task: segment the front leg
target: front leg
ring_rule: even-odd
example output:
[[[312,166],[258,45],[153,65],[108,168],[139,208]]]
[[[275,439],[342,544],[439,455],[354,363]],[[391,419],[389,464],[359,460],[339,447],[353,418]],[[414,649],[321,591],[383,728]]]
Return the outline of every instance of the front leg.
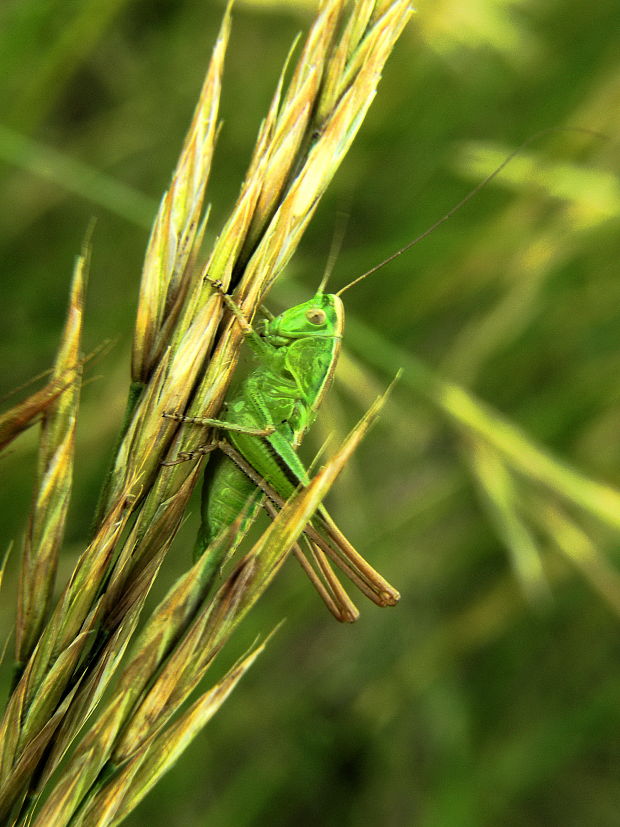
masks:
[[[207,277],[206,279],[219,294],[229,310],[235,318],[242,330],[249,345],[256,354],[264,360],[269,360],[274,350],[274,348],[266,342],[252,326],[244,314],[242,309],[234,300],[223,288],[222,282],[218,280],[212,280]],[[266,308],[263,309],[268,318],[273,317]]]

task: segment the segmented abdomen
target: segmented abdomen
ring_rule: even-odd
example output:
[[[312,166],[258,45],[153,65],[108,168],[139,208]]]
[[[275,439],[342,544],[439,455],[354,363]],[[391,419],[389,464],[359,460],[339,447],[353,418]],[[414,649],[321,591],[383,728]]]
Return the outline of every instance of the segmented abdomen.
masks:
[[[213,458],[213,468],[207,468],[206,472],[209,478],[202,486],[202,521],[194,552],[194,558],[200,556],[208,544],[216,538],[218,534],[235,520],[252,499],[258,501],[261,493],[241,469],[225,456]],[[248,516],[254,513],[250,506]]]

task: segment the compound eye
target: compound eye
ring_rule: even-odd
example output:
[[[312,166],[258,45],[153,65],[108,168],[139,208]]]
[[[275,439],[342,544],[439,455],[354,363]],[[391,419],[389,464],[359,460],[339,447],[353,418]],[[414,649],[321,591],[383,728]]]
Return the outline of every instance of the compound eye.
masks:
[[[306,313],[306,318],[311,324],[318,325],[324,324],[326,320],[326,315],[325,311],[319,308],[310,308]]]

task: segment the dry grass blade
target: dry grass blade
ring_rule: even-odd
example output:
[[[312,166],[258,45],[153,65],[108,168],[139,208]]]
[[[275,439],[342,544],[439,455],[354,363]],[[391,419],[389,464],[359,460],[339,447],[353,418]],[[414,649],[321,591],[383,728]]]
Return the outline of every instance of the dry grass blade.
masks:
[[[160,733],[152,735],[100,790],[90,797],[87,803],[74,820],[75,827],[85,827],[89,825],[118,825],[137,805],[175,762],[216,713],[267,645],[269,638],[240,662],[231,668],[222,679],[202,695],[173,723]]]
[[[79,379],[80,342],[82,329],[84,293],[89,254],[86,248],[76,262],[67,320],[53,374],[52,381],[65,388],[44,413],[41,432],[36,489],[23,550],[21,575],[18,596],[18,614],[16,628],[16,660],[18,669],[31,654],[49,610],[55,581],[59,548],[63,539],[66,516],[71,492],[75,435],[80,386]]]
[[[159,457],[152,449],[154,442],[164,447],[173,429],[161,422],[161,412],[183,407],[208,354],[219,319],[214,306],[195,308],[195,292],[200,289],[199,271],[195,263],[204,235],[206,216],[202,216],[205,191],[215,144],[223,67],[230,28],[230,3],[226,11],[191,125],[169,188],[162,200],[148,244],[142,275],[132,358],[133,383],[128,398],[126,420],[116,458],[105,485],[98,518],[103,519],[105,512],[117,499],[130,477],[135,458],[141,458],[140,474],[152,476],[158,467]],[[171,337],[192,328],[179,346],[170,351]]]

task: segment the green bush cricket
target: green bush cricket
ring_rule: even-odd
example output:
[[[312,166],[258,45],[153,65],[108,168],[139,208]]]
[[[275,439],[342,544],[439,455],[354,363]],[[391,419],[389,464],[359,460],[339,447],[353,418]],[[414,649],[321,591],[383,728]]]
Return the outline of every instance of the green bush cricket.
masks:
[[[202,521],[195,548],[195,556],[200,556],[215,539],[243,513],[253,518],[266,492],[269,501],[279,505],[293,494],[296,488],[309,482],[308,474],[297,453],[297,449],[313,421],[332,381],[341,346],[344,324],[344,308],[339,295],[323,293],[323,283],[313,298],[263,322],[259,332],[252,328],[229,296],[221,294],[241,325],[258,363],[226,404],[226,421],[166,414],[170,418],[202,425],[214,425],[228,432],[227,441],[218,441],[178,457],[182,460],[220,448],[222,453],[211,461],[205,473],[202,497]],[[368,597],[381,606],[396,605],[399,593],[359,555],[338,529],[322,506],[313,525],[308,527],[304,541],[315,569],[297,545],[294,552],[329,608],[339,620],[354,621],[359,614],[331,569],[327,557],[331,558]]]

